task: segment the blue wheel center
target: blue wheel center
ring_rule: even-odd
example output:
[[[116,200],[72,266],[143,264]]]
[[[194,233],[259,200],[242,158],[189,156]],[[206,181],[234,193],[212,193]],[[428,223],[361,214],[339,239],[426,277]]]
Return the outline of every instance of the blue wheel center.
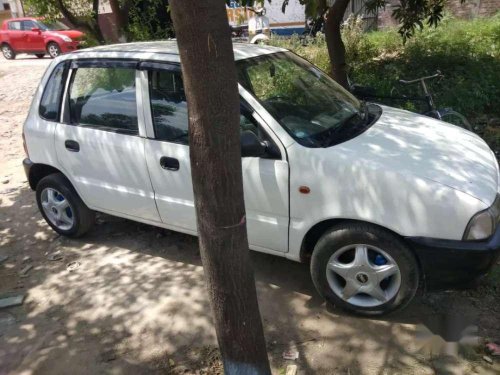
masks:
[[[383,256],[381,254],[377,254],[375,257],[374,262],[375,265],[380,266],[387,264],[387,259]]]

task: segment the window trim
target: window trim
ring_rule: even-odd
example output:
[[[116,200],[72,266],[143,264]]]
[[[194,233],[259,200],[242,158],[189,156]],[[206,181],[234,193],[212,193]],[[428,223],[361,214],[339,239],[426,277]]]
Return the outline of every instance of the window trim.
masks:
[[[140,98],[137,75],[138,75],[137,66],[139,62],[138,60],[88,59],[76,59],[72,60],[68,60],[70,69],[68,74],[64,96],[64,107],[62,114],[61,123],[66,125],[92,129],[130,136],[144,137],[144,132],[143,125],[141,128],[141,118],[139,104]],[[118,128],[102,125],[85,124],[75,123],[71,122],[70,107],[70,93],[77,71],[82,68],[118,68],[133,69],[135,73],[134,77],[135,85],[135,90],[137,118],[137,133],[129,133],[122,131]]]
[[[46,121],[59,123],[61,120],[63,112],[63,106],[69,69],[69,65],[67,61],[64,61],[56,65],[52,70],[48,79],[45,84],[42,95],[40,98],[38,105],[38,114],[40,118]],[[61,92],[59,93],[58,104],[58,112],[57,116],[55,120],[48,119],[42,115],[41,110],[41,104],[47,91],[48,85],[53,77],[55,72],[62,64],[63,66],[63,74],[61,82]]]

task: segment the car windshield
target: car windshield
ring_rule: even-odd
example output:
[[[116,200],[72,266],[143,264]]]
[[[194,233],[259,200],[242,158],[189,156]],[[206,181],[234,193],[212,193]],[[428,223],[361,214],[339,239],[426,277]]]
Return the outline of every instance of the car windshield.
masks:
[[[59,21],[50,21],[44,20],[43,22],[41,21],[37,21],[38,24],[40,29],[44,31],[54,31],[69,30],[69,27]]]
[[[358,133],[361,126],[366,125],[367,112],[358,100],[316,67],[292,53],[288,52],[281,52],[243,60],[237,63],[239,83],[257,98],[269,113],[280,122],[285,129],[297,142],[309,147],[327,147],[345,140],[348,132],[352,137],[354,128]]]

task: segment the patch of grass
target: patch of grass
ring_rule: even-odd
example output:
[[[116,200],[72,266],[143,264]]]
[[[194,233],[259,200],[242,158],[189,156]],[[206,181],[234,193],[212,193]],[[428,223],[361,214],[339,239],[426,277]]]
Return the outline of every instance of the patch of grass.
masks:
[[[474,126],[476,132],[485,138],[493,149],[500,150],[500,136],[498,119],[500,115],[500,41],[500,13],[493,17],[470,20],[459,20],[448,17],[436,28],[426,28],[404,44],[395,29],[369,32],[364,33],[358,21],[349,20],[342,33],[345,42],[350,78],[353,82],[375,88],[378,95],[389,96],[394,87],[401,94],[419,95],[419,86],[403,86],[397,83],[399,79],[411,79],[433,74],[438,69],[446,76],[443,80],[433,80],[429,85],[438,107],[450,107],[466,116]],[[329,71],[329,61],[324,37],[320,36],[306,46],[302,45],[298,37],[286,39],[277,37],[272,38],[271,44],[290,49],[312,62],[325,71]],[[417,110],[419,108],[408,108],[406,103],[391,102],[386,104]]]

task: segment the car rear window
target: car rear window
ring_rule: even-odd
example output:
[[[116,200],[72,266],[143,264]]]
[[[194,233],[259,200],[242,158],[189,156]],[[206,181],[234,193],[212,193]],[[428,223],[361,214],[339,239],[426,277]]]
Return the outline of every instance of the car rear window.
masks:
[[[135,69],[108,67],[91,68],[79,68],[74,74],[69,94],[70,119],[71,123],[81,126],[87,126],[130,134],[138,134],[138,127],[135,80]]]
[[[61,106],[61,102],[65,78],[65,63],[60,63],[53,71],[45,88],[39,107],[39,113],[42,118],[51,121],[58,121]]]
[[[21,30],[21,22],[19,21],[13,21],[8,23],[8,29],[11,30]]]

